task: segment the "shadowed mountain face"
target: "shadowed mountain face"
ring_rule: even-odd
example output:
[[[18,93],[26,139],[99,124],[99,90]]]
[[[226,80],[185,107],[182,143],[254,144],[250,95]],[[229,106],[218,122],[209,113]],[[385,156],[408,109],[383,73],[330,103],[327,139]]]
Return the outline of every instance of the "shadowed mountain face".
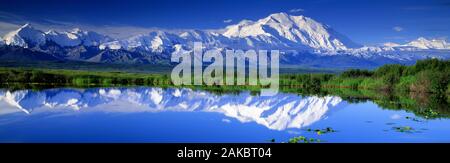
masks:
[[[158,30],[148,33],[117,39],[91,31],[85,31],[77,28],[67,31],[50,30],[46,32],[35,28],[28,23],[18,29],[6,34],[0,42],[0,47],[8,47],[0,49],[0,59],[6,58],[8,60],[20,62],[24,60],[48,61],[56,59],[64,61],[78,61],[100,63],[163,64],[170,64],[170,54],[192,52],[194,42],[202,42],[205,50],[215,49],[219,50],[232,49],[249,50],[281,50],[281,65],[316,67],[347,68],[370,68],[392,63],[411,64],[420,59],[433,58],[450,59],[450,44],[441,39],[428,39],[421,37],[407,44],[386,43],[381,46],[366,46],[360,45],[326,25],[308,17],[289,15],[285,13],[275,13],[255,21],[246,20],[217,30],[169,30]],[[21,47],[44,57],[31,56],[19,50]]]
[[[280,94],[270,97],[253,96],[249,93],[232,94],[218,95],[201,91],[196,91],[189,89],[172,89],[150,88],[142,87],[140,88],[132,88],[122,89],[118,88],[98,89],[52,89],[40,91],[32,91],[28,90],[16,91],[0,91],[0,105],[5,107],[0,108],[0,116],[12,113],[30,114],[32,116],[52,112],[63,115],[72,113],[101,111],[104,112],[122,112],[126,113],[143,112],[204,112],[219,113],[242,122],[254,122],[258,124],[274,130],[283,130],[291,128],[301,128],[312,124],[326,117],[331,112],[347,105],[341,98],[332,96],[320,97],[313,96],[309,97],[304,97],[292,94]]]

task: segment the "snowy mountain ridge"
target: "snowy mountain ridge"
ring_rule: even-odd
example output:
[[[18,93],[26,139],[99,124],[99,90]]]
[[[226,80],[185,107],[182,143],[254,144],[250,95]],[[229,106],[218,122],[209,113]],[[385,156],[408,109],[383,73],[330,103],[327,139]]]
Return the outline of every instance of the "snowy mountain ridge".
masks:
[[[386,63],[405,62],[412,62],[419,59],[432,58],[450,59],[450,44],[442,39],[427,39],[423,37],[405,44],[387,43],[381,46],[362,46],[353,42],[348,38],[335,31],[327,25],[318,22],[308,17],[302,16],[294,16],[283,13],[276,13],[255,21],[244,20],[236,24],[228,26],[220,30],[178,30],[177,32],[161,30],[156,30],[147,34],[141,34],[122,39],[116,39],[90,31],[81,30],[77,28],[67,31],[59,31],[51,30],[44,32],[34,28],[28,23],[18,29],[6,34],[0,42],[1,46],[5,45],[29,48],[41,52],[48,53],[64,60],[72,60],[94,62],[144,63],[159,63],[161,59],[168,63],[169,54],[185,51],[192,51],[194,42],[202,42],[205,49],[244,49],[267,50],[276,49],[281,51],[282,57],[282,62],[286,61],[290,64],[298,64],[302,58],[325,58],[331,61],[326,62],[318,61],[314,65],[326,64],[336,62],[327,57],[354,58],[350,60],[363,60],[370,64],[378,65]],[[55,43],[58,47],[52,47]]]
[[[98,46],[103,43],[113,40],[107,36],[104,36],[94,32],[88,31],[84,31],[80,29],[76,28],[69,31],[59,32],[54,30],[50,30],[46,32],[41,31],[33,27],[29,24],[25,24],[18,29],[7,34],[3,38],[7,45],[13,45],[28,48],[33,46],[37,46],[42,45],[46,43],[46,41],[52,41],[57,44],[64,47],[71,46],[77,46],[81,45],[88,46]]]

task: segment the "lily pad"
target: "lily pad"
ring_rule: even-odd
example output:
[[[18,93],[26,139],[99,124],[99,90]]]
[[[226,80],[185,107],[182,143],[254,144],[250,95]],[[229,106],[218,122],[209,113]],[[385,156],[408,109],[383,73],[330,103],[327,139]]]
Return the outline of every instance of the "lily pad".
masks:
[[[297,136],[299,137],[294,137],[290,139],[289,139],[288,143],[318,143],[322,141],[319,139],[312,138],[308,138],[304,136]]]
[[[313,129],[309,128],[305,130],[309,132],[314,132],[318,135],[320,135],[330,133],[336,132],[337,131],[330,127],[326,127],[328,128],[320,129]]]
[[[393,127],[394,130],[398,132],[407,133],[413,133],[411,132],[415,131],[412,127],[408,126],[404,126],[400,127]]]

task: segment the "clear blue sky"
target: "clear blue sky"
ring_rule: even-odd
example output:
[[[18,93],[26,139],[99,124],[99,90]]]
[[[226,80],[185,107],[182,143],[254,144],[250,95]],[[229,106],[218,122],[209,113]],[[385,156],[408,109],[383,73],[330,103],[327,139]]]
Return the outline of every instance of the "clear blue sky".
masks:
[[[256,20],[267,16],[272,13],[279,12],[286,12],[293,15],[304,15],[326,24],[358,43],[365,44],[372,44],[390,41],[397,42],[402,42],[416,38],[420,36],[445,38],[450,36],[450,0],[329,0],[316,0],[312,1],[294,0],[184,0],[135,1],[131,0],[91,0],[87,1],[77,0],[47,0],[43,1],[33,0],[29,1],[21,0],[0,0],[0,19],[4,13],[19,15],[31,20],[51,20],[96,25],[126,25],[144,27],[154,27],[175,29],[180,28],[209,29],[222,28],[229,24],[223,21],[231,18],[231,24],[244,19]],[[298,12],[289,12],[295,8]]]

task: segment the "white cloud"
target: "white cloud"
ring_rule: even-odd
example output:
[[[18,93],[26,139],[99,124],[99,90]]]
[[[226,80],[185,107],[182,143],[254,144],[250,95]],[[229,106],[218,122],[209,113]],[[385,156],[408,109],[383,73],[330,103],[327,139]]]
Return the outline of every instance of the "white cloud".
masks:
[[[16,24],[5,22],[1,22],[0,20],[0,38],[6,34],[10,32],[19,28],[21,26]]]
[[[227,19],[222,22],[226,23],[231,23],[232,21],[232,19]]]
[[[231,120],[227,119],[223,118],[225,119],[222,119],[222,122],[227,123],[231,123]]]
[[[302,12],[304,11],[304,9],[298,8],[294,9],[291,9],[289,12],[293,13]]]
[[[302,132],[289,130],[288,129],[287,133],[295,135],[300,135],[301,133]]]
[[[394,120],[402,118],[401,117],[401,116],[397,114],[395,114],[390,117],[390,118]]]
[[[398,32],[403,31],[403,28],[399,26],[396,26],[392,28],[394,31]]]

